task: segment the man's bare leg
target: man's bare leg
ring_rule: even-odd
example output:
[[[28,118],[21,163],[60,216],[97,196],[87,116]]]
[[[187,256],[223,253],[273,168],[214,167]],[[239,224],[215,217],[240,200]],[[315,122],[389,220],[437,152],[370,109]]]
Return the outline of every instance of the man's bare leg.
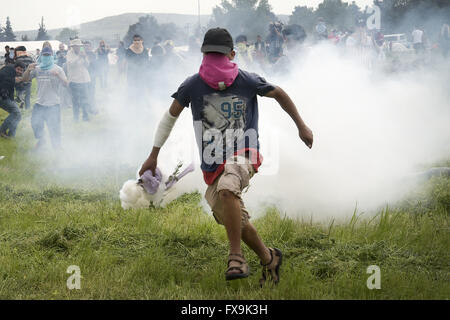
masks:
[[[226,229],[230,245],[230,253],[236,253],[241,254],[241,239],[255,252],[264,264],[267,264],[271,259],[271,255],[269,250],[262,241],[253,225],[249,221],[241,231],[241,213],[240,200],[231,192],[227,190],[223,190],[219,192],[220,199],[223,203],[224,211],[228,213],[225,215],[223,223]]]
[[[271,259],[271,255],[269,250],[262,241],[257,232],[254,226],[249,222],[245,226],[242,231],[242,239],[259,257],[263,264],[269,263]]]
[[[225,227],[230,244],[230,254],[242,254],[241,249],[241,214],[240,199],[231,192],[227,190],[221,190],[219,193],[219,197],[223,204],[223,208],[226,213],[223,219],[223,223]],[[236,266],[240,266],[239,262],[231,261],[230,263],[230,267]],[[239,273],[239,270],[233,270],[229,273]]]

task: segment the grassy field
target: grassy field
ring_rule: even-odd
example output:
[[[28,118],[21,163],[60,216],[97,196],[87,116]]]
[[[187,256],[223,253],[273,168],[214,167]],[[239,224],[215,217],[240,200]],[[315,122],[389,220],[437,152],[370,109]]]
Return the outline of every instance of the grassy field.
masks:
[[[226,266],[227,243],[225,231],[199,204],[201,194],[185,195],[164,209],[154,209],[123,211],[118,198],[118,185],[113,179],[104,181],[104,185],[89,184],[83,188],[75,184],[71,187],[40,174],[41,160],[29,156],[34,140],[29,123],[29,113],[25,113],[15,140],[0,140],[0,156],[6,156],[0,163],[0,299],[448,299],[450,295],[450,234],[449,230],[450,184],[448,178],[433,178],[403,201],[370,216],[355,215],[347,221],[321,223],[291,219],[269,207],[263,216],[253,221],[266,243],[281,249],[285,256],[280,283],[277,287],[259,287],[260,267],[256,256],[245,247],[244,253],[250,265],[251,274],[249,278],[228,283],[223,279]],[[381,268],[381,290],[368,290],[366,283],[369,276],[366,271],[371,264]],[[72,265],[80,266],[81,273],[81,290],[69,290],[65,284],[70,275],[65,271]],[[132,171],[124,169],[119,178],[122,182]],[[70,109],[63,112],[65,118],[70,117]],[[0,122],[6,114],[0,110]]]

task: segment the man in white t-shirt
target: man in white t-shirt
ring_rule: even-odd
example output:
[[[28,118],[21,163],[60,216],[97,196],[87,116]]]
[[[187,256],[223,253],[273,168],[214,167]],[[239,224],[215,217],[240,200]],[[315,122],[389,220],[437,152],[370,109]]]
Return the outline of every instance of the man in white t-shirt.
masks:
[[[412,33],[413,42],[413,46],[417,54],[424,50],[424,46],[423,42],[424,38],[424,33],[420,28],[416,26]]]
[[[70,42],[71,49],[68,51],[66,64],[67,70],[67,75],[72,95],[72,99],[74,120],[78,123],[80,108],[82,112],[83,121],[89,121],[88,111],[91,110],[89,99],[89,85],[91,81],[88,69],[89,65],[89,60],[81,40],[79,39],[75,39]]]
[[[44,131],[45,122],[48,128],[53,148],[58,149],[61,147],[61,123],[60,102],[59,87],[61,84],[68,86],[68,82],[63,69],[54,63],[53,54],[51,47],[44,47],[41,56],[41,61],[38,65],[34,63],[29,65],[23,76],[24,80],[29,81],[35,77],[37,80],[37,99],[32,111],[31,122],[35,137],[38,141],[36,148],[37,150],[45,144]]]

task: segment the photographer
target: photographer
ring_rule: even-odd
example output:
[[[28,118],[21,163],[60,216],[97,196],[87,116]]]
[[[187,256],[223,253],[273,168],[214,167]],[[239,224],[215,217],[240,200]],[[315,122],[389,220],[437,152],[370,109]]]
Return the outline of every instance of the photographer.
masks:
[[[17,126],[21,119],[21,114],[19,109],[14,99],[14,90],[15,84],[21,81],[21,77],[25,69],[25,65],[21,62],[16,62],[15,64],[11,64],[4,67],[0,70],[0,107],[10,114],[9,115],[0,127],[0,136],[4,138],[10,138],[15,136]]]
[[[23,81],[16,85],[16,89],[17,97],[18,98],[17,102],[20,102],[20,107],[22,110],[24,103],[26,109],[30,109],[31,89],[31,82]],[[15,62],[21,62],[25,65],[25,69],[34,62],[33,58],[30,56],[28,54],[25,46],[20,46],[15,48],[15,56],[16,54]]]
[[[269,34],[267,43],[268,42],[269,43],[268,50],[268,54],[269,62],[271,63],[275,63],[278,59],[280,57],[283,55],[283,50],[284,38],[282,34],[283,26],[281,23],[271,23],[269,26]]]

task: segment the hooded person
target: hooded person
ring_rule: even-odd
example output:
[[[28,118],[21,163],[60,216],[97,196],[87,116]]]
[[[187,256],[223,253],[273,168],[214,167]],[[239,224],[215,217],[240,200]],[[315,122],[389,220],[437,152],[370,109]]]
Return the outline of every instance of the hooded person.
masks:
[[[204,181],[208,186],[205,197],[217,222],[225,226],[229,243],[228,265],[225,274],[225,280],[231,280],[249,277],[249,267],[242,253],[241,239],[260,257],[263,268],[260,284],[263,285],[269,275],[275,284],[280,280],[280,268],[282,261],[282,254],[279,249],[267,247],[260,238],[255,228],[249,220],[250,216],[241,197],[243,189],[249,185],[249,181],[257,171],[263,161],[259,151],[258,130],[258,102],[257,95],[274,98],[291,117],[298,128],[299,136],[308,147],[312,148],[313,138],[312,133],[300,116],[294,103],[282,89],[269,83],[259,75],[242,70],[233,61],[235,54],[232,37],[226,29],[216,28],[207,31],[201,49],[203,59],[198,73],[186,79],[172,96],[174,100],[160,122],[155,135],[153,148],[148,158],[142,166],[139,174],[143,175],[148,169],[155,173],[159,151],[166,141],[176,121],[183,110],[190,107],[192,112],[196,137],[200,155]]]
[[[67,72],[67,76],[72,95],[72,99],[74,120],[78,123],[80,108],[82,112],[83,121],[89,121],[88,111],[90,110],[89,103],[89,84],[91,80],[88,69],[89,65],[89,61],[86,53],[83,47],[83,42],[79,39],[73,39],[70,43],[71,48],[67,54],[67,60],[66,64]]]
[[[45,138],[44,131],[45,123],[47,125],[52,145],[55,150],[61,148],[61,123],[60,100],[60,85],[68,86],[68,82],[65,74],[62,68],[55,63],[53,56],[53,50],[49,47],[43,47],[41,55],[40,63],[30,64],[23,76],[24,81],[30,81],[35,77],[37,81],[37,93],[36,102],[32,111],[31,124],[35,137],[38,141],[34,149],[39,149],[45,145]]]
[[[18,99],[20,103],[20,109],[25,105],[25,109],[30,109],[31,89],[31,82],[22,81],[16,85],[16,91]],[[25,46],[18,46],[15,50],[15,54],[16,58],[15,59],[16,62],[21,62],[25,65],[25,69],[34,62],[33,58],[27,53]]]

